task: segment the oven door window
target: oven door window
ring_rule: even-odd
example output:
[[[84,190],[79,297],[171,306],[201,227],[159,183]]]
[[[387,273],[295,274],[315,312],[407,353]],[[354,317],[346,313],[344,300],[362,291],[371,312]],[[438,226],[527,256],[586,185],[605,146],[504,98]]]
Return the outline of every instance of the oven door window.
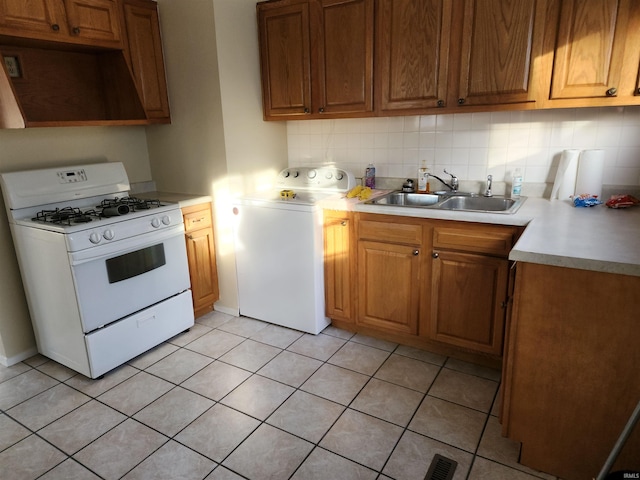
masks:
[[[165,253],[163,243],[148,247],[106,260],[106,264],[109,284],[112,284],[140,275],[160,267],[166,264]]]

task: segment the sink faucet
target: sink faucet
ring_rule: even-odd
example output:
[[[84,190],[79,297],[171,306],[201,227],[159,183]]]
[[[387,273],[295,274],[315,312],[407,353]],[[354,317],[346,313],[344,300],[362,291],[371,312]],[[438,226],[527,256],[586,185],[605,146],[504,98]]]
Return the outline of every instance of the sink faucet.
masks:
[[[445,173],[451,176],[451,182],[450,184],[446,182],[437,176],[432,174],[428,174],[428,176],[430,176],[436,179],[446,186],[454,193],[458,191],[459,183],[458,177],[453,174],[448,172],[444,168],[444,173]]]
[[[486,189],[484,195],[486,197],[492,197],[492,175],[488,175],[487,178]]]

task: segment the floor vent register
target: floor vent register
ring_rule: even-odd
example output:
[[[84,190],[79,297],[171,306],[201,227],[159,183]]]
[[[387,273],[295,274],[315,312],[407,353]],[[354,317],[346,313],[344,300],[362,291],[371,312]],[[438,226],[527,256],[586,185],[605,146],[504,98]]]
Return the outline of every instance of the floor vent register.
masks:
[[[452,480],[457,464],[455,461],[440,455],[435,454],[424,480]]]

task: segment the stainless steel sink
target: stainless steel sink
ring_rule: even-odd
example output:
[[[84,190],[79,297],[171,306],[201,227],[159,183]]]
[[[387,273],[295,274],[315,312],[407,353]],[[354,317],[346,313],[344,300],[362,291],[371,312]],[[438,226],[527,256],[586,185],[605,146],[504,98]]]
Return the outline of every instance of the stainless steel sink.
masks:
[[[517,211],[525,199],[525,197],[513,199],[500,196],[486,197],[475,194],[459,192],[455,193],[435,194],[420,194],[395,191],[381,197],[367,201],[367,204],[424,208],[457,211],[466,211],[492,213],[512,214]]]

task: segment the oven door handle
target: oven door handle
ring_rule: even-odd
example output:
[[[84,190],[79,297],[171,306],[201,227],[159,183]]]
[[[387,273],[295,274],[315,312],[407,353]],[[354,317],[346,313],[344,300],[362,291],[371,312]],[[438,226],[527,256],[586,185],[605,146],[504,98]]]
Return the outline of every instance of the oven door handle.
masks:
[[[164,229],[147,233],[123,240],[113,241],[77,252],[69,253],[70,262],[72,266],[79,265],[88,262],[105,259],[161,243],[170,238],[184,235],[184,225],[180,224]]]

